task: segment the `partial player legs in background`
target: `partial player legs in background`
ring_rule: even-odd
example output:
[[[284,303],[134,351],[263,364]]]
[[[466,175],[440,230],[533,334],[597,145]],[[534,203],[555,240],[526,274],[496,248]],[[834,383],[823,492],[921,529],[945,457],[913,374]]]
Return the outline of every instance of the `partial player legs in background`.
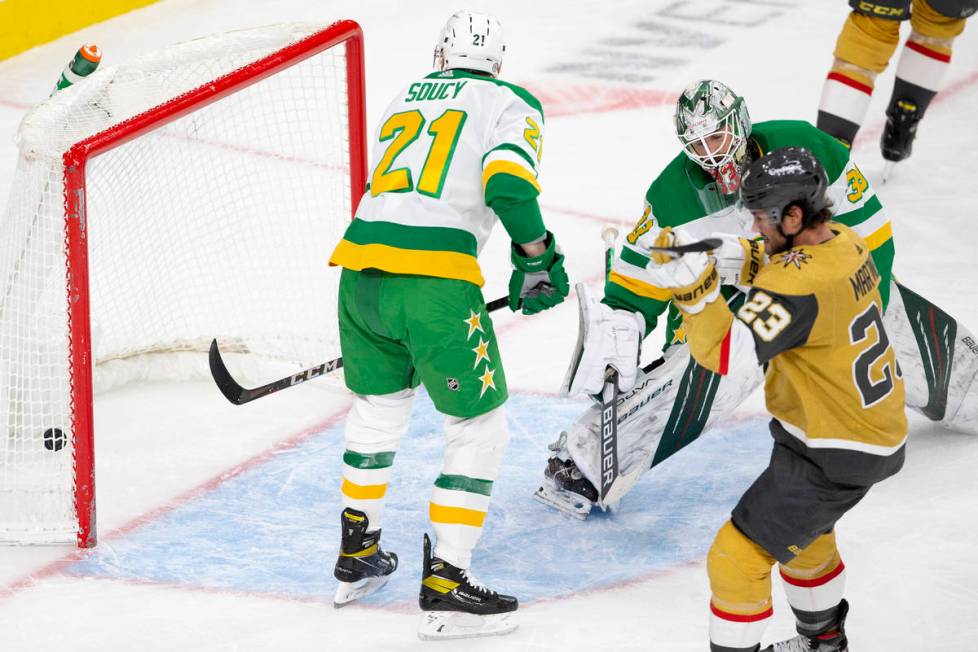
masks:
[[[470,418],[446,417],[445,428],[447,444],[443,469],[434,484],[429,512],[437,543],[432,552],[429,539],[425,536],[425,560],[419,602],[424,613],[419,635],[422,639],[459,638],[504,634],[518,627],[510,615],[519,607],[516,598],[499,594],[488,589],[470,574],[471,554],[481,535],[494,481],[509,439],[504,407],[499,406],[482,415]]]
[[[896,0],[890,3],[894,14],[886,18],[862,13],[858,10],[851,11],[837,40],[833,63],[824,85],[819,105],[817,126],[850,148],[864,119],[874,88],[876,76],[885,70],[898,44],[900,23],[909,7],[909,0]]]
[[[965,23],[964,12],[967,2],[944,0],[914,0],[911,19],[913,29],[903,48],[898,65],[894,87],[886,112],[887,122],[881,140],[882,157],[891,162],[899,162],[910,156],[917,127],[932,99],[942,87],[950,63],[953,40],[963,31]]]
[[[341,515],[342,543],[334,574],[339,583],[333,604],[339,606],[370,594],[382,587],[397,567],[397,555],[384,552],[380,546],[383,502],[400,439],[407,430],[414,397],[413,388],[385,395],[356,395],[346,422],[342,488],[343,510]]]
[[[931,101],[941,88],[950,62],[953,41],[963,30],[966,17],[973,13],[978,5],[974,0],[913,0],[911,12],[910,0],[884,0],[873,3],[856,3],[839,36],[834,53],[835,59],[824,86],[819,106],[817,126],[847,145],[851,145],[863,121],[873,90],[876,76],[885,70],[898,43],[900,21],[911,19],[912,30],[901,51],[894,87],[886,111],[887,121],[881,139],[882,157],[889,162],[884,173],[884,181],[894,164],[910,156],[918,125]]]

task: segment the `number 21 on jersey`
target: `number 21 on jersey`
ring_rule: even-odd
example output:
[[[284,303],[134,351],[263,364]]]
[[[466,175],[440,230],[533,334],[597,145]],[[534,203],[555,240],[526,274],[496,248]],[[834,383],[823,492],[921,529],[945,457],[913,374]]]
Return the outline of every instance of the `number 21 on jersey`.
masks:
[[[418,140],[426,121],[418,109],[392,114],[380,128],[380,142],[391,141],[377,165],[371,177],[370,192],[374,197],[387,192],[410,192],[415,190],[420,193],[435,198],[440,197],[456,146],[467,116],[466,112],[448,109],[430,123],[426,133],[431,136],[426,158],[416,184],[411,170],[407,167],[393,167],[398,156]]]

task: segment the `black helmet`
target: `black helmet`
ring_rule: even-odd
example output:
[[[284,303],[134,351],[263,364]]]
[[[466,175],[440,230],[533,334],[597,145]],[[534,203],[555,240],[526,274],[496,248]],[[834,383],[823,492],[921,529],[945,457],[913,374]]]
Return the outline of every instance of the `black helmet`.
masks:
[[[809,150],[801,147],[785,147],[770,152],[750,164],[744,174],[739,191],[742,205],[750,211],[767,211],[771,222],[777,224],[781,222],[785,208],[792,204],[800,205],[804,214],[804,227],[813,226],[813,217],[832,204],[826,195],[827,185],[827,176],[821,164]]]

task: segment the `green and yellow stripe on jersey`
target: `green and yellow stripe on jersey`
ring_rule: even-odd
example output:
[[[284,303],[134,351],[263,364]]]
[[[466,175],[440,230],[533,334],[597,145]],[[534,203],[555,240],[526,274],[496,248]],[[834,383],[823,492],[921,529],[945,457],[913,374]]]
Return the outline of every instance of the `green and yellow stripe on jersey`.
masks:
[[[522,145],[518,146],[511,143],[504,143],[485,153],[482,162],[483,169],[482,178],[485,202],[495,212],[513,241],[521,244],[534,241],[546,232],[539,206],[536,200],[541,191],[537,176],[536,162]]]
[[[410,226],[387,221],[371,221],[355,218],[330,257],[329,264],[357,271],[373,268],[395,273],[427,276],[463,280],[482,286],[485,282],[477,260],[477,242],[474,235],[466,231],[446,227],[426,226]]]

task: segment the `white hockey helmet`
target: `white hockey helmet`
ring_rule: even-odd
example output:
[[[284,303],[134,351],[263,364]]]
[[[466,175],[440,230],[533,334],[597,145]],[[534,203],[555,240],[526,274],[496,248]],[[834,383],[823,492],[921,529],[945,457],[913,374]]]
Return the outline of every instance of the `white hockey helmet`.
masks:
[[[505,50],[501,25],[496,17],[485,14],[465,11],[458,11],[446,23],[441,32],[434,53],[434,67],[439,70],[462,68],[489,73],[494,77],[498,75],[501,67]]]

